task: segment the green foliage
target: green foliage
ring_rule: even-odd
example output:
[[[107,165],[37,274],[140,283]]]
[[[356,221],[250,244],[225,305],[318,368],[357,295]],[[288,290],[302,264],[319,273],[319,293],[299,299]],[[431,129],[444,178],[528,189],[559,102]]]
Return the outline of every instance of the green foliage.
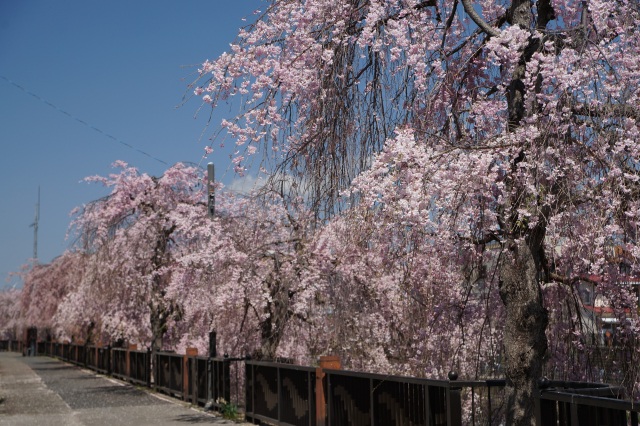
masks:
[[[224,419],[234,420],[238,419],[238,407],[234,404],[223,399],[218,399],[218,404],[220,404],[220,411]]]

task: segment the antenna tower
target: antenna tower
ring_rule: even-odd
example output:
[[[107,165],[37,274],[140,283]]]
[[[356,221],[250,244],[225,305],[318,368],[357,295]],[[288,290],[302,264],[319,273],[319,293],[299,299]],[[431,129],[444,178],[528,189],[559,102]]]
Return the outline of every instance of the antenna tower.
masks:
[[[38,187],[38,196],[37,203],[35,209],[35,219],[33,224],[31,225],[34,229],[34,239],[33,254],[33,258],[37,263],[38,255],[38,243],[37,239],[40,208],[40,187]]]

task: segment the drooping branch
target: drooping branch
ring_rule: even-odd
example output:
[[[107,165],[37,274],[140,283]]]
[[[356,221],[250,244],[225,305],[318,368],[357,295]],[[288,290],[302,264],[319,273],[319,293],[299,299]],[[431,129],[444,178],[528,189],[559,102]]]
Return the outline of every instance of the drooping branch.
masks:
[[[571,276],[573,277],[562,275],[554,272],[549,274],[549,278],[551,282],[559,283],[569,287],[575,286],[574,285],[579,282],[582,281],[588,282],[592,284],[598,284],[598,282],[588,277],[582,276]]]
[[[581,116],[596,117],[624,117],[631,118],[635,120],[640,120],[640,110],[635,105],[613,104],[606,104],[598,106],[594,106],[581,104],[573,107],[572,110],[573,114]]]
[[[495,37],[499,36],[500,32],[498,29],[494,28],[487,23],[475,10],[470,0],[462,0],[465,11],[469,16],[484,32],[490,36]]]

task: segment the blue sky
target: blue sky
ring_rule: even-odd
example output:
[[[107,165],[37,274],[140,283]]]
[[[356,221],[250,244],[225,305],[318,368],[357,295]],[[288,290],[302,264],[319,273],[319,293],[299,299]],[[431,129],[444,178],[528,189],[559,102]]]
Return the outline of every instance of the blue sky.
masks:
[[[108,173],[114,160],[123,160],[149,174],[160,175],[168,167],[151,156],[170,164],[180,161],[200,162],[211,131],[203,133],[209,116],[208,110],[194,118],[200,103],[196,98],[181,106],[188,84],[195,79],[198,66],[206,59],[213,59],[228,48],[241,26],[252,20],[254,11],[266,7],[262,0],[152,1],[0,0],[0,197],[0,288],[19,283],[16,278],[5,279],[29,260],[33,253],[33,223],[39,186],[41,191],[41,206],[38,237],[38,256],[41,262],[50,262],[70,245],[65,238],[71,209],[107,194],[100,186],[80,182],[85,176]],[[215,152],[207,161],[214,161],[219,179],[229,185],[235,176],[228,170],[229,153]],[[215,116],[212,122],[217,123],[222,116]],[[130,149],[120,142],[131,145],[138,150]]]

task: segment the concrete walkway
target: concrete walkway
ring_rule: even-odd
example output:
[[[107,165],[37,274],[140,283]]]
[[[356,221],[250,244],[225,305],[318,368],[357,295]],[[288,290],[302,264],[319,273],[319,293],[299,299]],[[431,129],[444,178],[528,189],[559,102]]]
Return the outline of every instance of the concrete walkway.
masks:
[[[248,423],[239,423],[224,419],[191,407],[187,404],[170,398],[158,395],[148,390],[132,386],[48,357],[22,357],[19,353],[7,352],[0,352],[0,425],[57,425],[88,425],[103,426],[124,425],[155,425],[159,426],[199,424],[208,425],[248,425]]]

